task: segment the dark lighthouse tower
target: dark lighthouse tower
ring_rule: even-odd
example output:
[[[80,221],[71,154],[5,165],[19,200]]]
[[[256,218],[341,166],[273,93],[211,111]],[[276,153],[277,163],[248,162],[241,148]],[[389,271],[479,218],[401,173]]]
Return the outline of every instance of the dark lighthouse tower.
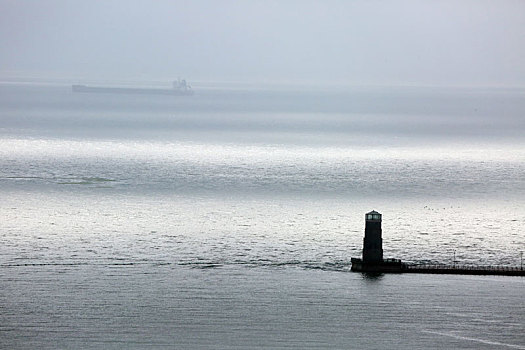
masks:
[[[376,211],[372,211],[365,214],[365,233],[362,254],[362,258],[351,258],[352,265],[351,268],[352,271],[376,273],[391,272],[401,272],[407,269],[400,259],[383,259],[382,238],[382,229],[381,225],[382,221],[382,215]]]
[[[381,218],[381,214],[375,211],[371,211],[365,215],[365,232],[363,250],[362,256],[362,260],[365,265],[380,265],[383,261],[382,237]]]

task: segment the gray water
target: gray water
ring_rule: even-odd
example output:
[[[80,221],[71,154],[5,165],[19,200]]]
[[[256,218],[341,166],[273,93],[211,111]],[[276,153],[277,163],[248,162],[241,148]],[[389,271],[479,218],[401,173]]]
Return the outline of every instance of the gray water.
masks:
[[[368,88],[198,87],[193,97],[74,94],[67,85],[0,84],[0,279],[0,348],[288,348],[395,349],[418,348],[462,349],[525,348],[523,279],[507,277],[392,275],[373,277],[350,273],[350,258],[360,256],[365,212],[374,209],[383,213],[384,255],[417,263],[434,262],[466,264],[520,266],[520,251],[525,250],[525,180],[525,98],[521,90],[400,88]]]

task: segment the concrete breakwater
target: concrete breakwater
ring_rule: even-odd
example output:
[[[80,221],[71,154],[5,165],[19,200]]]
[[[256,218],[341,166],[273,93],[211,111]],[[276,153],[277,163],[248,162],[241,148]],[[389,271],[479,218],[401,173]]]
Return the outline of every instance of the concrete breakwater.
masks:
[[[421,265],[414,265],[403,263],[399,260],[400,264],[391,264],[387,262],[375,265],[363,265],[361,259],[352,260],[352,271],[358,272],[381,273],[413,273],[436,274],[449,274],[472,275],[491,275],[514,276],[525,276],[525,270],[519,267],[503,266],[486,266],[464,265],[449,265],[443,264]]]

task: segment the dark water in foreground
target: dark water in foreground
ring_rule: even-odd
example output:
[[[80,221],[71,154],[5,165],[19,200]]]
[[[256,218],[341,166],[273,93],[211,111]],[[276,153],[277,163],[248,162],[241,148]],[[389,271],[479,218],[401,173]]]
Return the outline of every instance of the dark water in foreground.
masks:
[[[169,265],[149,265],[127,266],[111,265],[88,266],[69,266],[23,267],[2,269],[2,348],[75,349],[79,348],[130,349],[154,348],[213,349],[248,349],[257,348],[280,349],[425,349],[525,349],[523,291],[525,286],[522,278],[413,275],[387,275],[376,277],[366,277],[360,274],[295,268],[241,268],[234,266],[219,268],[178,267]]]
[[[418,263],[433,262],[470,264],[518,266],[525,247],[525,104],[522,91],[411,89],[290,90],[274,89],[202,89],[189,99],[163,96],[142,96],[74,94],[65,86],[2,84],[0,93],[0,349],[76,349],[80,348],[283,349],[327,348],[346,349],[525,349],[525,280],[519,277],[394,275],[371,277],[350,273],[350,258],[360,256],[365,212],[375,209],[383,214],[384,255]]]

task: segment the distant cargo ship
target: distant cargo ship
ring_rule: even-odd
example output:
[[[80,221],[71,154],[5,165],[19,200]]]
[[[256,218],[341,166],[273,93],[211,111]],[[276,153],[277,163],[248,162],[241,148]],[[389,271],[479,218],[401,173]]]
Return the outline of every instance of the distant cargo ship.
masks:
[[[120,87],[100,87],[81,85],[72,85],[72,92],[93,93],[105,93],[128,94],[146,94],[169,95],[193,95],[194,93],[190,85],[186,81],[185,79],[179,79],[173,82],[173,85],[171,89],[152,88],[142,88]]]

